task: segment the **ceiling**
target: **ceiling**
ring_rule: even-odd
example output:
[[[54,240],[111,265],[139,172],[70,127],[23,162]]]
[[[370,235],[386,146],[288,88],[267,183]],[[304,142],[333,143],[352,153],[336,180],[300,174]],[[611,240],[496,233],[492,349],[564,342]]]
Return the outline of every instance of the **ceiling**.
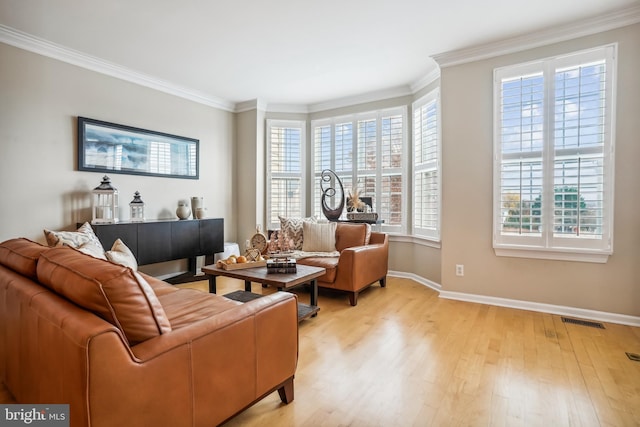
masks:
[[[302,0],[134,0],[0,0],[0,24],[83,54],[203,95],[235,103],[256,99],[269,103],[310,105],[347,97],[411,86],[436,69],[433,55],[518,36],[605,14],[638,5],[638,0],[542,0],[530,1],[508,0],[325,0],[313,2]]]

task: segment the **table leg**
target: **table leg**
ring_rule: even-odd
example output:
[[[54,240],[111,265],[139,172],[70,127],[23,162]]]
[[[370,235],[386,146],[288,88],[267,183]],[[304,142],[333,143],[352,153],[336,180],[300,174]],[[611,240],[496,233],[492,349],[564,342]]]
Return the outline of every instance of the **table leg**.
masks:
[[[310,299],[310,305],[315,308],[318,304],[318,291],[317,280],[313,279],[310,284],[311,284]],[[318,313],[314,313],[311,317],[316,317]]]
[[[251,292],[252,288],[251,287],[251,281],[245,280],[245,291],[247,292]]]
[[[216,292],[216,277],[218,277],[214,275],[210,275],[209,278],[209,292],[215,294]]]

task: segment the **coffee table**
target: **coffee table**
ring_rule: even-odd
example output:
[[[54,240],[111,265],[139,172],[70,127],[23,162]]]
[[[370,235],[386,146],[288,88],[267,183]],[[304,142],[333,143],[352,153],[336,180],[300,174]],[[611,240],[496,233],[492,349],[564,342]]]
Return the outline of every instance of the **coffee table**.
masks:
[[[317,278],[325,274],[325,269],[321,267],[302,265],[297,265],[297,269],[296,273],[268,273],[266,267],[260,267],[232,270],[226,270],[215,265],[208,265],[201,268],[202,272],[209,276],[209,292],[216,293],[216,278],[219,276],[229,277],[244,280],[246,292],[251,292],[251,282],[261,283],[259,284],[273,286],[279,289],[290,289],[305,284],[310,284],[311,288],[309,305],[298,303],[303,307],[304,311],[299,308],[299,312],[304,312],[304,318],[309,317],[315,317],[319,309],[317,301],[318,295]]]

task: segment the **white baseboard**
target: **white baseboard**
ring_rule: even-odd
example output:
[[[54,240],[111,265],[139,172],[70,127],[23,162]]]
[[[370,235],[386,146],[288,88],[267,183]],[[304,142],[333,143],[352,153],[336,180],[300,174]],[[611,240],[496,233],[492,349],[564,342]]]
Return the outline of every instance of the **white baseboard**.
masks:
[[[441,292],[441,285],[417,275],[416,274],[397,271],[393,271],[389,270],[387,274],[390,276],[409,279],[413,280],[438,292]]]
[[[443,291],[441,285],[423,278],[414,274],[394,271],[389,271],[388,275],[391,276],[411,279],[432,289],[439,292],[441,298],[510,308],[533,311],[604,322],[640,327],[640,317],[565,306],[501,298],[481,295],[447,291]]]

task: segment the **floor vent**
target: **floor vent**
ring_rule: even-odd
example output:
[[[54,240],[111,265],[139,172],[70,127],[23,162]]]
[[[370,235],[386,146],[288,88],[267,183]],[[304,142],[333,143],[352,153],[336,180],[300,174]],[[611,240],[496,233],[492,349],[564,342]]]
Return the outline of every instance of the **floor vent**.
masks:
[[[594,328],[605,329],[604,325],[602,323],[596,322],[577,319],[562,317],[562,321],[565,323],[569,323],[579,325],[586,326]]]
[[[640,362],[640,354],[638,354],[626,352],[627,357],[631,360],[636,362]]]

